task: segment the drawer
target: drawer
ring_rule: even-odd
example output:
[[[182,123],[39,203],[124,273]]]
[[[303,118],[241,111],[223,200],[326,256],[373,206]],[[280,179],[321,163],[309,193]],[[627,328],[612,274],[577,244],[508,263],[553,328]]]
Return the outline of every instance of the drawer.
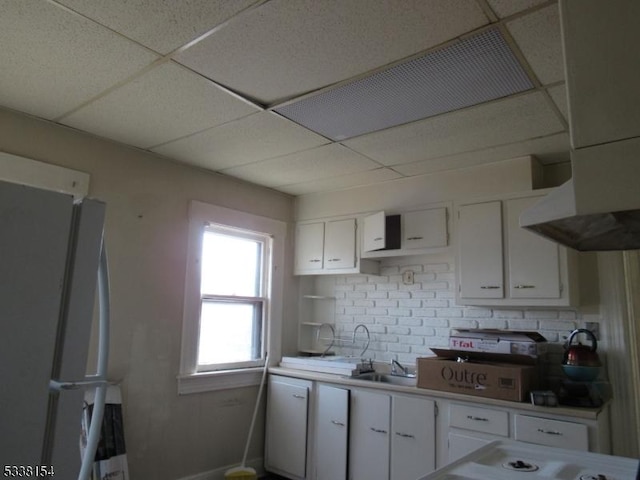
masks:
[[[586,425],[570,422],[547,419],[523,415],[515,415],[514,422],[515,436],[515,440],[544,445],[585,451],[589,451],[588,432],[588,428]]]
[[[453,404],[450,410],[450,426],[473,431],[481,432],[508,437],[509,435],[508,412]]]

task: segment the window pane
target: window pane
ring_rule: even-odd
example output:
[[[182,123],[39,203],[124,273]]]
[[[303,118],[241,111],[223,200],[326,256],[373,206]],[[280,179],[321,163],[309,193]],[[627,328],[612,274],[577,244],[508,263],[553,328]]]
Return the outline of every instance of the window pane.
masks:
[[[201,293],[208,294],[242,296],[261,296],[260,288],[262,243],[257,241],[213,232],[205,231],[203,238],[203,244],[201,274]]]
[[[260,314],[262,306],[261,302],[249,303],[223,302],[205,301],[202,305],[198,354],[198,365],[239,362],[254,360],[260,358],[261,354],[260,336],[261,326]]]

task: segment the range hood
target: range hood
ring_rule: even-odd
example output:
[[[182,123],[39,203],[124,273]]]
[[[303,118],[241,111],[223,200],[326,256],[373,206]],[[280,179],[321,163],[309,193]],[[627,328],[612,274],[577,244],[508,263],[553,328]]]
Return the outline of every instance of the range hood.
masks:
[[[521,214],[519,225],[559,243],[581,251],[599,251],[640,249],[640,88],[640,67],[634,45],[640,44],[640,34],[636,24],[640,14],[640,2],[603,2],[599,0],[561,0],[559,4],[561,17],[570,128],[572,178]]]
[[[572,178],[521,214],[519,225],[569,247],[582,251],[595,251],[640,249],[640,138],[636,138],[572,151]]]

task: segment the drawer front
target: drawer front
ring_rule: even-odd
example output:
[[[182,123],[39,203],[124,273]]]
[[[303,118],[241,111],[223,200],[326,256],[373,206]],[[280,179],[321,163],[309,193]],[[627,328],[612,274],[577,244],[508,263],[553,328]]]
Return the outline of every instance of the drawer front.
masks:
[[[515,440],[544,445],[585,451],[589,451],[588,432],[588,428],[586,425],[570,422],[539,418],[525,415],[516,415],[514,420],[515,436]]]
[[[508,413],[504,411],[494,410],[453,404],[455,405],[451,405],[450,416],[450,426],[473,431],[481,432],[508,437],[509,435]]]

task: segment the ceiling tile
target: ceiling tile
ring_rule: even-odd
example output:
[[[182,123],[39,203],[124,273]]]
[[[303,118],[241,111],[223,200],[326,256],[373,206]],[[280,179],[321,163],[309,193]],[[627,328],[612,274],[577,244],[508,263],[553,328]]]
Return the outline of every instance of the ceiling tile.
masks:
[[[546,2],[548,0],[487,0],[493,11],[497,14],[499,18],[504,18],[527,9],[531,8]]]
[[[328,143],[328,140],[271,112],[262,112],[226,124],[152,149],[154,151],[184,162],[216,170],[241,165],[308,149]]]
[[[565,84],[561,84],[547,89],[548,92],[554,102],[564,117],[567,122],[569,121],[568,102],[567,97],[567,93]]]
[[[142,148],[146,148],[173,140],[260,111],[260,109],[226,92],[208,80],[175,64],[167,63],[156,68],[118,89],[63,118],[61,123]]]
[[[55,0],[82,14],[158,52],[165,54],[181,46],[223,22],[250,5],[256,3],[256,0],[236,0],[232,2],[223,0],[182,0],[178,1],[156,0],[115,0],[103,1],[81,0]]]
[[[403,164],[515,142],[563,131],[564,127],[545,99],[542,92],[534,92],[454,112],[422,121],[345,141],[344,145],[385,165],[394,165]]]
[[[544,85],[564,80],[564,66],[559,15],[559,10],[557,4],[553,4],[545,8],[507,23],[508,28],[527,61],[540,81]]]
[[[534,155],[544,163],[554,163],[562,161],[569,161],[568,151],[569,145],[569,135],[564,133],[549,136],[506,145],[502,145],[472,152],[467,152],[455,155],[422,161],[409,164],[395,166],[394,169],[406,176],[426,174],[452,169],[463,168],[529,155]]]
[[[70,110],[104,90],[112,84],[122,80],[154,61],[158,57],[149,51],[90,21],[47,2],[36,0],[24,0],[11,2],[2,2],[0,21],[0,63],[2,67],[0,75],[0,104],[18,110],[45,118],[52,119]]]
[[[296,0],[273,0],[257,8],[247,12],[217,32],[177,56],[178,61],[224,85],[232,87],[235,91],[266,104],[272,104],[369,71],[432,47],[486,24],[488,20],[476,2],[465,0],[383,0],[365,3],[361,0]]]
[[[345,175],[379,168],[378,164],[338,144],[332,144],[297,153],[225,170],[222,173],[271,187],[275,187]]]
[[[294,195],[299,195],[312,193],[329,191],[366,185],[402,178],[403,176],[392,170],[387,168],[377,168],[377,169],[345,175],[309,182],[305,182],[282,186],[278,186],[278,190]]]

